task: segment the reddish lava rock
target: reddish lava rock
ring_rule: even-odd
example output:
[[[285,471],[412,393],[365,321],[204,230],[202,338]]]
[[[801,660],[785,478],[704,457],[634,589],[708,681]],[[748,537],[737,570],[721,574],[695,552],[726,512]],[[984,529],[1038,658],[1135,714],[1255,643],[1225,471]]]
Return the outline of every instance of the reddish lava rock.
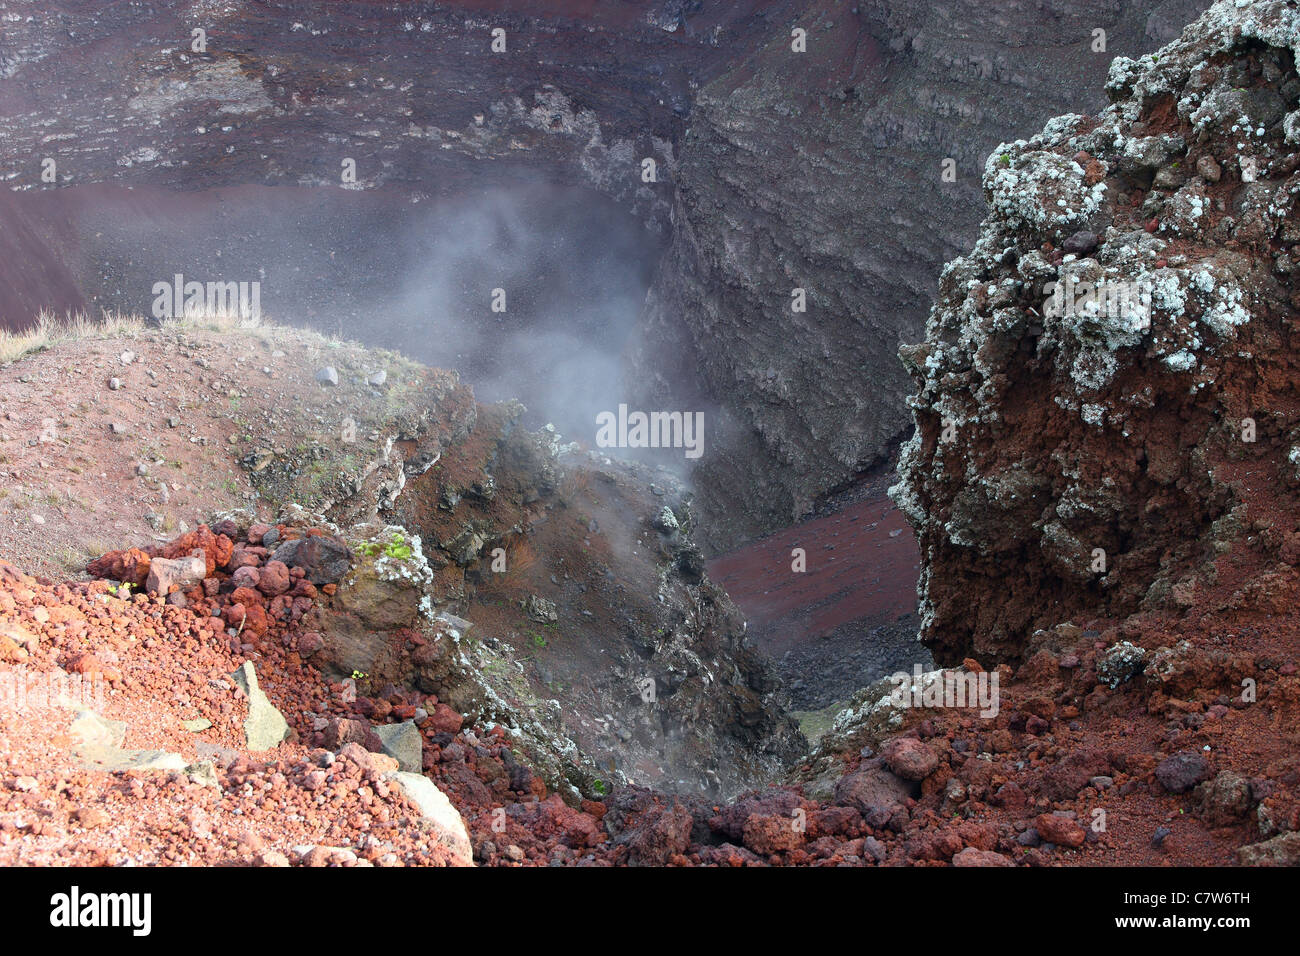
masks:
[[[1078,823],[1067,817],[1054,814],[1042,814],[1035,820],[1035,827],[1041,839],[1046,842],[1072,848],[1077,848],[1085,842],[1086,832]]]
[[[978,849],[973,847],[967,847],[953,856],[952,863],[955,867],[1011,867],[1015,865],[1011,859],[1004,855],[991,851]]]
[[[461,715],[445,703],[439,702],[429,714],[427,725],[431,734],[443,733],[456,734],[461,730],[463,719]]]
[[[260,569],[258,588],[265,596],[272,597],[283,594],[288,591],[291,586],[291,577],[289,568],[281,561],[270,560]]]
[[[202,552],[207,563],[207,576],[211,577],[218,567],[225,567],[230,560],[233,550],[233,544],[227,536],[214,534],[207,525],[200,525],[196,530],[183,535],[163,548],[159,556],[171,559],[190,556],[196,552]]]
[[[882,754],[887,765],[895,774],[907,780],[918,781],[924,780],[938,768],[939,760],[936,754],[922,742],[914,738],[897,738],[886,745]]]
[[[1208,760],[1201,754],[1194,753],[1176,754],[1164,760],[1158,765],[1155,772],[1157,780],[1167,791],[1177,794],[1185,793],[1212,775]]]
[[[88,573],[97,578],[105,578],[129,583],[138,587],[143,587],[148,577],[151,559],[147,553],[137,547],[123,550],[110,551],[90,562],[87,568]]]

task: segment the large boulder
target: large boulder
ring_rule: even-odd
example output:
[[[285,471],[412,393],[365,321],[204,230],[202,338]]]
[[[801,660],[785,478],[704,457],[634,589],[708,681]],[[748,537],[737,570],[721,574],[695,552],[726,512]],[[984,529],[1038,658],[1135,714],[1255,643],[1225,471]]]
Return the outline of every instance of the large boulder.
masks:
[[[467,866],[473,866],[472,845],[463,819],[447,797],[432,781],[419,773],[398,771],[391,776],[407,797],[419,810],[425,823],[436,833],[437,839],[451,851],[457,864]]]
[[[875,827],[885,826],[896,813],[906,812],[906,801],[917,794],[917,787],[880,767],[870,767],[845,775],[835,787],[835,802],[840,805],[854,807],[861,813],[868,824]]]
[[[353,555],[346,542],[333,536],[309,535],[282,543],[272,555],[272,560],[281,562],[289,567],[300,567],[304,569],[308,580],[318,586],[339,582],[347,573],[352,565]]]

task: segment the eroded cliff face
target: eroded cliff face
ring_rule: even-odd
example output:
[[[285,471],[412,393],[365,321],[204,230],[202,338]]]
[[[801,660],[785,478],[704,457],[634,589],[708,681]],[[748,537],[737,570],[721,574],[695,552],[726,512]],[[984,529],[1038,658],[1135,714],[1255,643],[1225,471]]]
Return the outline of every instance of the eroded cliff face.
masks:
[[[905,447],[895,494],[917,531],[922,549],[922,637],[944,662],[972,654],[1015,659],[1034,628],[1050,628],[1076,614],[1108,616],[1191,607],[1217,580],[1216,559],[1237,547],[1259,554],[1264,570],[1228,604],[1268,610],[1269,595],[1294,578],[1298,551],[1295,518],[1300,475],[1300,376],[1295,357],[1299,295],[1294,262],[1300,229],[1300,80],[1296,72],[1300,23],[1294,3],[1218,3],[1158,54],[1114,60],[1106,87],[1113,103],[1097,116],[1061,115],[1033,138],[1003,145],[990,156],[983,177],[989,212],[973,250],[945,267],[924,343],[902,351],[920,390],[911,400],[918,431]]]
[[[978,175],[989,149],[1027,124],[1067,110],[1102,106],[1100,84],[1115,53],[1146,50],[1203,9],[1206,3],[836,3],[817,0],[786,21],[774,20],[764,48],[700,89],[677,154],[673,241],[647,302],[643,323],[647,342],[638,367],[651,403],[695,402],[718,415],[711,450],[695,474],[709,544],[723,549],[804,515],[816,499],[874,464],[881,464],[909,429],[907,375],[893,358],[898,343],[919,337],[940,266],[972,241],[982,214]],[[807,29],[807,54],[792,53],[790,28]],[[806,290],[807,312],[793,312],[792,291]],[[1093,52],[1094,29],[1106,31],[1106,52]]]

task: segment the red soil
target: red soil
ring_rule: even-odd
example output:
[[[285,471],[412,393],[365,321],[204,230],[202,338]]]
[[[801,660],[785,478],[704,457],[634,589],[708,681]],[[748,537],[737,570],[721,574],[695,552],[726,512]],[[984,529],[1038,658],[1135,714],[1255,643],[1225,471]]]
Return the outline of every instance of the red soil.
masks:
[[[919,553],[910,526],[888,498],[880,495],[852,504],[835,514],[805,521],[737,551],[716,558],[707,565],[710,576],[724,588],[749,619],[754,634],[766,651],[778,656],[800,640],[812,640],[846,623],[891,621],[915,608]],[[793,550],[802,547],[806,556],[806,572],[792,571]]]

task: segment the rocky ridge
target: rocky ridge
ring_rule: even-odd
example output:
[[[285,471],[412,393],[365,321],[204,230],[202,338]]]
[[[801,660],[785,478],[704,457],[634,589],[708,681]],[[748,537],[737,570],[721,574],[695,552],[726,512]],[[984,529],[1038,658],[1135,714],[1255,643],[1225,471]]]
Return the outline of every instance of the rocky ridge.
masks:
[[[575,801],[628,781],[694,793],[735,792],[779,774],[805,747],[769,663],[748,644],[739,612],[708,579],[691,536],[690,500],[669,475],[580,453],[552,431],[521,428],[519,405],[479,405],[454,375],[383,353],[279,327],[220,329],[183,325],[107,341],[93,334],[24,358],[10,368],[14,433],[2,435],[12,475],[56,474],[95,486],[75,515],[26,495],[2,503],[18,552],[75,566],[75,553],[104,542],[103,528],[157,494],[165,506],[151,513],[160,529],[180,524],[176,506],[202,491],[193,482],[241,493],[193,532],[110,551],[90,562],[90,571],[220,617],[250,654],[275,620],[298,625],[309,635],[302,654],[334,682],[352,678],[368,691],[435,693],[471,721],[509,726],[527,760],[551,787]],[[108,351],[113,408],[72,413],[39,427],[26,409],[53,405]],[[221,542],[193,569],[195,540]],[[80,463],[93,460],[102,473],[88,476]],[[150,529],[137,515],[122,527]],[[196,373],[203,391],[184,387]]]
[[[1082,613],[1114,615],[1190,607],[1219,581],[1215,561],[1237,550],[1255,551],[1265,567],[1264,575],[1232,600],[1231,607],[1278,611],[1276,593],[1294,578],[1298,374],[1291,346],[1298,302],[1294,266],[1300,191],[1300,80],[1296,73],[1296,13],[1285,3],[1219,4],[1157,55],[1114,60],[1107,89],[1114,103],[1098,116],[1063,115],[1033,138],[1003,145],[988,158],[984,182],[991,210],[973,251],[946,266],[924,344],[903,349],[903,358],[921,388],[912,400],[918,430],[903,452],[895,494],[917,531],[922,551],[922,636],[941,660],[958,661],[968,652],[1014,660],[1030,632]]]

